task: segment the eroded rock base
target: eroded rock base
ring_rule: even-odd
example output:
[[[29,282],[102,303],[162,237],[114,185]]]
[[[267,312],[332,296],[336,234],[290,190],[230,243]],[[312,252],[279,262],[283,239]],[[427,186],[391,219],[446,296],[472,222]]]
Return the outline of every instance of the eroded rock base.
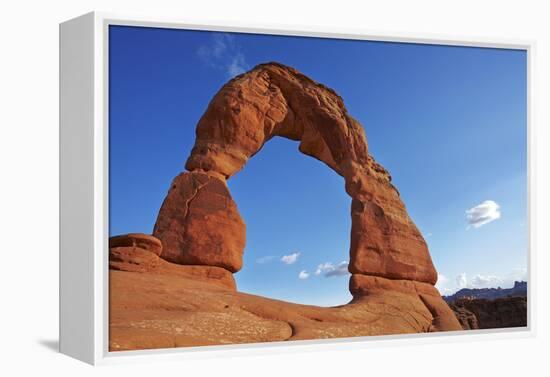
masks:
[[[110,274],[110,351],[279,341],[334,338],[457,330],[462,328],[451,311],[449,319],[445,317],[447,306],[431,285],[416,282],[391,280],[366,276],[353,276],[351,285],[354,290],[354,299],[348,304],[330,308],[296,304],[265,298],[236,291],[232,274],[224,268],[173,264],[162,259],[152,252],[138,247],[117,247],[111,249]]]

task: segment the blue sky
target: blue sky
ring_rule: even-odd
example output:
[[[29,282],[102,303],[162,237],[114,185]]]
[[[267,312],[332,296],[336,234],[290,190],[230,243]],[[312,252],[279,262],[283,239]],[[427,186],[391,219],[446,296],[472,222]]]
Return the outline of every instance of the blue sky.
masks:
[[[260,35],[128,27],[110,27],[110,235],[132,232],[151,233],[157,214],[172,178],[182,171],[194,142],[195,126],[213,96],[229,78],[262,62],[279,61],[334,89],[342,96],[349,111],[365,127],[371,154],[389,170],[411,216],[424,235],[440,277],[438,288],[448,294],[462,287],[511,286],[514,280],[526,278],[527,257],[526,188],[526,52],[513,50]],[[345,263],[349,260],[350,198],[345,192],[343,179],[320,162],[299,152],[297,142],[275,137],[228,184],[248,229],[243,269],[236,275],[239,290],[290,301],[321,305],[343,304],[350,299]]]

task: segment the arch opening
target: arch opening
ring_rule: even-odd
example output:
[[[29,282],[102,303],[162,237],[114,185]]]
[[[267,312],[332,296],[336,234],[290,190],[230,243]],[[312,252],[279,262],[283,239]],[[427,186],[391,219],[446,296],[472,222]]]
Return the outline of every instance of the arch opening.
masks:
[[[349,251],[351,220],[349,214],[350,198],[345,192],[343,179],[318,161],[298,152],[298,142],[275,136],[243,169],[228,181],[228,186],[246,225],[246,244],[243,257],[243,268],[235,276],[239,291],[291,302],[321,306],[331,306],[344,304],[350,301],[351,297],[347,288],[350,273],[339,264],[349,261]],[[339,270],[330,270],[330,266],[339,267]],[[316,273],[320,266],[325,268]]]

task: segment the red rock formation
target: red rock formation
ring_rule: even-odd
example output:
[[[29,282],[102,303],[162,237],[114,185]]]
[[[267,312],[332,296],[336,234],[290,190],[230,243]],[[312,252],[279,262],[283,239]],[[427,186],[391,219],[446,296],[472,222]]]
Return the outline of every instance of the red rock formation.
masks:
[[[110,247],[109,264],[111,270],[151,274],[167,276],[180,276],[184,278],[196,280],[235,290],[236,286],[234,278],[232,274],[224,268],[208,266],[186,265],[173,264],[162,259],[148,249],[137,247]]]
[[[368,281],[358,285],[363,289],[349,304],[335,307],[320,307],[290,303],[238,292],[231,285],[232,274],[220,267],[178,265],[163,260],[147,250],[138,248],[111,248],[109,335],[110,351],[207,345],[336,338],[396,334],[407,334],[455,329],[461,329],[457,321],[455,326],[444,323],[444,319],[430,303],[439,299],[430,284],[408,281],[397,281],[376,277],[365,277]]]
[[[464,330],[472,330],[479,329],[479,326],[476,315],[464,307],[456,306],[452,305],[454,304],[449,304],[454,313],[458,320]]]
[[[140,233],[133,233],[129,234],[111,237],[109,241],[109,248],[130,247],[139,248],[147,250],[159,256],[161,255],[162,251],[162,244],[160,240],[152,236]]]
[[[457,329],[458,324],[453,312],[441,296],[437,289],[432,284],[409,280],[394,280],[377,277],[358,274],[353,274],[350,280],[350,290],[355,300],[362,297],[372,297],[374,296],[385,297],[385,300],[390,306],[392,301],[398,302],[402,302],[402,299],[390,300],[387,296],[396,294],[403,295],[407,295],[407,301],[415,303],[415,306],[425,306],[431,314],[432,320],[428,331],[443,331]]]
[[[224,268],[232,272],[238,271],[242,266],[242,256],[245,244],[245,225],[238,212],[236,205],[232,199],[224,179],[198,172],[181,173],[174,180],[160,210],[153,234],[160,239],[164,245],[163,258],[174,263],[197,265],[216,266]]]
[[[206,173],[229,178],[244,167],[249,158],[256,154],[268,140],[276,135],[300,141],[300,151],[322,161],[345,178],[345,189],[353,199],[350,271],[354,273],[420,281],[435,284],[437,276],[424,239],[408,215],[388,172],[369,155],[363,127],[348,114],[342,99],[332,90],[310,79],[292,68],[275,63],[261,65],[227,83],[212,100],[197,126],[195,146],[186,164],[188,171]],[[181,226],[181,215],[172,211],[165,211],[163,204],[154,233],[163,242],[168,260],[187,263],[190,247],[181,245],[190,233]],[[224,249],[223,262],[217,261],[215,265],[227,265],[237,269],[241,266],[233,261],[240,258],[242,251],[233,246],[231,251]],[[209,230],[213,231],[212,237],[220,239],[218,232],[205,221],[200,226],[203,239],[210,238]],[[161,225],[177,222],[173,229],[160,231]],[[192,263],[210,264],[210,260],[198,261],[196,252]],[[168,201],[176,194],[168,194]]]
[[[110,305],[110,338],[111,350],[339,337],[455,330],[461,329],[459,322],[434,287],[437,276],[424,239],[408,215],[388,172],[369,155],[363,127],[348,114],[342,99],[332,90],[308,78],[294,69],[275,63],[261,65],[227,83],[212,100],[197,126],[195,145],[185,167],[189,170],[175,178],[159,212],[153,235],[162,241],[161,253],[152,240],[134,237],[111,240]],[[237,172],[275,135],[301,141],[298,150],[323,162],[345,179],[345,189],[352,199],[351,213],[352,221],[349,270],[352,274],[350,288],[354,298],[349,304],[332,308],[323,308],[282,302],[236,292],[232,274],[241,268],[245,239],[245,226],[225,182]]]
[[[467,298],[460,298],[449,305],[455,313],[463,328],[464,329],[487,329],[498,328],[521,327],[527,326],[527,297],[502,297],[491,300],[480,298],[471,299]]]

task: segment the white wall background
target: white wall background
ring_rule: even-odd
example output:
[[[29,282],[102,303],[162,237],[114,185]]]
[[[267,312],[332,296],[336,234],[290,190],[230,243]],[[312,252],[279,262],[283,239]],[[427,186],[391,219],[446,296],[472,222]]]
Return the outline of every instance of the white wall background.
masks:
[[[40,374],[161,376],[179,374],[188,376],[219,375],[266,376],[353,375],[494,376],[542,375],[550,369],[547,358],[550,347],[548,297],[548,260],[549,198],[543,194],[550,192],[547,162],[549,162],[550,40],[549,10],[544,8],[545,1],[424,1],[313,1],[282,0],[249,2],[238,0],[220,1],[146,0],[62,0],[40,1],[21,0],[1,2],[0,109],[0,212],[2,240],[0,254],[0,374],[8,376]],[[358,28],[375,32],[403,32],[470,37],[524,38],[537,40],[534,121],[537,128],[537,239],[537,296],[538,336],[529,339],[465,341],[442,344],[431,342],[415,345],[353,350],[233,358],[92,368],[55,352],[58,326],[58,23],[91,10],[99,10],[215,21],[219,20],[284,24]]]

